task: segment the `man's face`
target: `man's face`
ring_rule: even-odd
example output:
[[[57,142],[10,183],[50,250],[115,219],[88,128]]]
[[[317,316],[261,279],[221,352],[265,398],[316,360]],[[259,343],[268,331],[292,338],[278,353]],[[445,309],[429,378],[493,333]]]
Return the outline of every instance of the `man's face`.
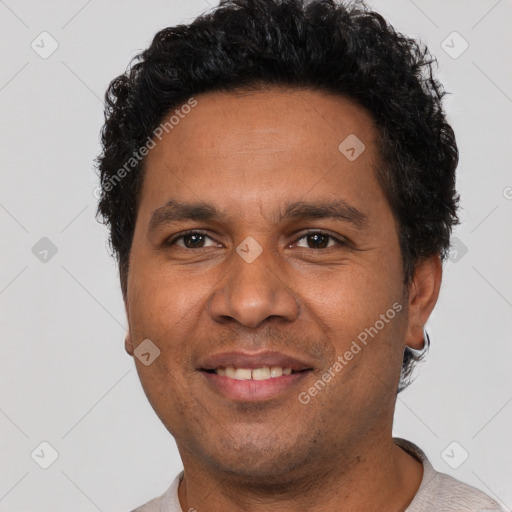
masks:
[[[291,472],[300,474],[305,462],[327,469],[334,452],[349,455],[362,443],[389,437],[407,326],[407,299],[404,295],[402,263],[394,217],[374,174],[379,162],[376,146],[377,133],[366,111],[342,98],[313,91],[269,91],[243,95],[213,93],[197,96],[197,106],[158,142],[148,156],[130,259],[126,299],[130,338],[134,348],[148,338],[161,352],[148,367],[135,358],[142,385],[156,413],[176,439],[184,464],[200,464],[253,478],[272,479]],[[183,211],[183,204],[207,203],[210,207]]]

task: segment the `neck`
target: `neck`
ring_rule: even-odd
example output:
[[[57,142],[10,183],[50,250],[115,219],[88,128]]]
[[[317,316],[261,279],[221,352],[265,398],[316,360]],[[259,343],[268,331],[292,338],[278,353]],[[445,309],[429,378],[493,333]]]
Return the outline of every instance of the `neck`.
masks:
[[[333,450],[333,456],[320,467],[301,468],[295,475],[288,474],[280,481],[260,483],[254,479],[225,473],[203,465],[182,453],[185,471],[179,490],[180,505],[184,511],[217,512],[228,510],[235,512],[286,512],[298,510],[317,512],[328,510],[359,512],[374,510],[385,512],[402,512],[410,504],[420,485],[423,472],[422,464],[395,444],[390,437],[385,441],[358,447],[354,450]]]

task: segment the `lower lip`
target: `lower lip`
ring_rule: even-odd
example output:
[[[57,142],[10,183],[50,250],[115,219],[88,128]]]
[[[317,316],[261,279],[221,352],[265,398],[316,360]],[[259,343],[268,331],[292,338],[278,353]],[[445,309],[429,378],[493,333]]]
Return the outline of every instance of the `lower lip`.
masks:
[[[311,372],[305,371],[268,379],[264,380],[238,380],[216,374],[202,371],[202,373],[212,388],[221,394],[235,401],[246,402],[255,402],[269,400],[275,398],[296,386]]]

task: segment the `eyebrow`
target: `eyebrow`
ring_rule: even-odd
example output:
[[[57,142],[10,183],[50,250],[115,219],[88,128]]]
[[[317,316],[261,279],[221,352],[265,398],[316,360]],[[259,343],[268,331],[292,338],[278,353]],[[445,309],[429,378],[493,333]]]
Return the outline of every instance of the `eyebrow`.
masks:
[[[286,204],[284,208],[278,212],[277,218],[278,222],[289,219],[298,220],[333,219],[346,221],[361,229],[368,224],[368,216],[344,200],[340,199],[333,201],[308,202],[298,201]],[[186,220],[204,221],[217,220],[227,217],[226,213],[217,209],[213,204],[206,202],[187,202],[170,199],[162,206],[153,211],[149,225],[149,232],[153,232],[162,226]]]
[[[330,218],[331,219],[342,220],[353,224],[359,228],[363,228],[368,222],[368,216],[342,199],[339,200],[326,202],[304,202],[300,201],[287,204],[283,212],[280,216],[280,220],[291,218],[292,219],[305,219],[309,220]]]

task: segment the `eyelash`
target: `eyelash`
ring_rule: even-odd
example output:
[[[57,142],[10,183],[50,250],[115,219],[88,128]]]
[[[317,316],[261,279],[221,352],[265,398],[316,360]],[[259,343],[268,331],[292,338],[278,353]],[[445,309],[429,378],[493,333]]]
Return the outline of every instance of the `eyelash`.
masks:
[[[322,235],[326,237],[330,240],[334,241],[340,246],[346,246],[347,244],[346,240],[338,238],[326,232],[321,231],[317,230],[312,230],[301,234],[296,240],[295,243],[309,236],[316,235]],[[165,242],[165,245],[169,246],[173,246],[178,240],[182,239],[187,236],[194,235],[201,235],[206,237],[214,241],[208,234],[209,233],[199,230],[191,230],[183,233]],[[193,248],[181,247],[185,249],[193,250]],[[202,249],[205,247],[199,247],[195,249]],[[322,250],[320,249],[312,249],[313,250]],[[326,247],[325,249],[330,248]]]

